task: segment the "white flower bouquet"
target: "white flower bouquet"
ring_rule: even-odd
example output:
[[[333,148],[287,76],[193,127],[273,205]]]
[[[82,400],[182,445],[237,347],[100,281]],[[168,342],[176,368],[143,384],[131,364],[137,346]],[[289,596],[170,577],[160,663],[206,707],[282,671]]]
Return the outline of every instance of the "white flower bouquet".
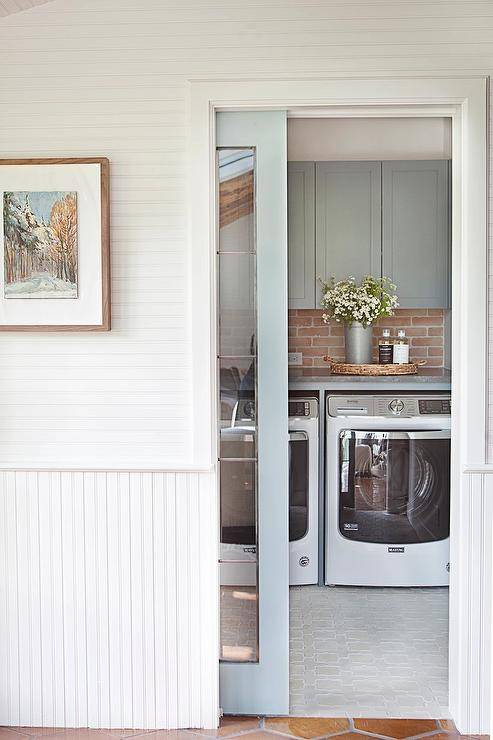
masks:
[[[334,277],[328,282],[321,281],[323,292],[321,304],[325,311],[323,318],[325,324],[332,320],[351,326],[354,322],[365,327],[371,326],[378,318],[392,316],[395,308],[399,306],[397,297],[395,293],[396,287],[387,277],[377,278],[367,274],[358,285],[352,276],[345,280],[340,280],[336,282]]]

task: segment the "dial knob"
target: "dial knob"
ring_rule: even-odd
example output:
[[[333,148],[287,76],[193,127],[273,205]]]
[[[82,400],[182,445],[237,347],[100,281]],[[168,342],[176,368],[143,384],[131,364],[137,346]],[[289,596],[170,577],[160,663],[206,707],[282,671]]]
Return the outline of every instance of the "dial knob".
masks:
[[[404,404],[402,400],[398,399],[393,399],[388,405],[389,410],[394,414],[397,415],[401,413],[404,409]]]

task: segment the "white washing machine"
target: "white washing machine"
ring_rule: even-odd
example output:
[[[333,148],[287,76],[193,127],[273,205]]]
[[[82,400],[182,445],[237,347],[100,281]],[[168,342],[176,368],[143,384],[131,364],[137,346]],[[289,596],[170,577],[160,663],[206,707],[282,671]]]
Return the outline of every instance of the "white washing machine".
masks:
[[[326,567],[325,581],[327,585],[392,586],[447,586],[449,581],[450,443],[450,394],[424,394],[417,395],[364,395],[328,396],[326,408]]]
[[[255,436],[255,408],[252,400],[239,400],[236,406],[231,427],[221,430],[221,444],[230,446],[229,456],[236,461],[229,476],[227,465],[222,464],[221,505],[220,585],[243,586],[256,585],[256,561],[255,492],[251,483],[252,477],[248,462],[244,463],[244,477],[238,470],[238,460],[247,457],[254,458]],[[293,398],[289,397],[289,537],[290,585],[316,584],[318,580],[318,502],[319,490],[318,459],[319,448],[318,425],[318,401],[314,398]]]

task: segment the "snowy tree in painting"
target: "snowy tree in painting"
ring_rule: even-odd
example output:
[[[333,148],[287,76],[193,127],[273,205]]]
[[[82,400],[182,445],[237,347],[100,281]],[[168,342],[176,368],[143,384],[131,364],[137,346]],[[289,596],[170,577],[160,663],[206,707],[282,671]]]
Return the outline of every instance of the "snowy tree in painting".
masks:
[[[4,245],[4,298],[77,298],[77,201],[75,192],[46,191],[38,192],[16,191],[18,192],[4,192],[3,205]]]

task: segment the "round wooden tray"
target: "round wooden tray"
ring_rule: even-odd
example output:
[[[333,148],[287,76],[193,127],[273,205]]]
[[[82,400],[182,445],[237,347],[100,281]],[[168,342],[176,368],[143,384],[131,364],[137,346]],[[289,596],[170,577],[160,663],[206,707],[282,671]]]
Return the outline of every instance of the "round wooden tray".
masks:
[[[418,367],[425,365],[427,360],[421,360],[415,363],[399,364],[355,364],[334,362],[330,356],[324,356],[323,360],[330,364],[331,374],[369,376],[409,375],[418,373]]]

